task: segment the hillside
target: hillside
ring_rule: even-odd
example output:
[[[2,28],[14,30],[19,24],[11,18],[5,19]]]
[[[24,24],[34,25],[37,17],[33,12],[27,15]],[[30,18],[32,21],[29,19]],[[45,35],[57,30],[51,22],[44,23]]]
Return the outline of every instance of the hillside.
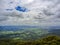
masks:
[[[35,40],[29,41],[23,40],[19,40],[15,39],[17,40],[13,39],[0,39],[0,45],[60,45],[60,37],[56,36],[49,36]]]
[[[21,39],[28,40],[33,39],[34,40],[39,38],[44,34],[48,34],[48,30],[44,30],[39,28],[29,28],[25,29],[16,31],[0,31],[0,39],[3,38],[7,38],[8,40],[8,38]]]

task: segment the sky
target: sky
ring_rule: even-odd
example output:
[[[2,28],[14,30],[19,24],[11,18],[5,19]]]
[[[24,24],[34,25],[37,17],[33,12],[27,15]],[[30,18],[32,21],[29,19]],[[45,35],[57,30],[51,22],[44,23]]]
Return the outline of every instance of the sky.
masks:
[[[6,26],[13,25],[28,25],[41,26],[60,26],[60,0],[0,0],[0,26],[4,26],[8,25]]]

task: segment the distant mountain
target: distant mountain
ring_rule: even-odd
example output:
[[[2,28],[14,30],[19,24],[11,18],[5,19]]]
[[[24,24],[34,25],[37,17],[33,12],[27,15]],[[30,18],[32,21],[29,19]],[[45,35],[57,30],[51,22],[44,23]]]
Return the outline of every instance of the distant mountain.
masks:
[[[0,26],[0,31],[5,31],[3,30],[7,31],[11,30],[9,31],[13,30],[11,31],[22,30],[28,28],[39,28],[36,26]]]
[[[60,29],[52,29],[48,32],[50,32],[50,34],[54,35],[52,34],[60,36]]]
[[[60,26],[50,26],[49,29],[60,29]]]
[[[44,26],[46,27],[42,26],[43,27],[39,26],[28,26],[25,25],[21,26],[0,26],[0,31],[10,31],[8,30],[12,31],[10,30],[14,31],[19,30],[23,30],[27,28],[40,28],[46,30],[50,30],[48,31],[55,29],[60,29],[60,26],[46,26],[48,27]]]

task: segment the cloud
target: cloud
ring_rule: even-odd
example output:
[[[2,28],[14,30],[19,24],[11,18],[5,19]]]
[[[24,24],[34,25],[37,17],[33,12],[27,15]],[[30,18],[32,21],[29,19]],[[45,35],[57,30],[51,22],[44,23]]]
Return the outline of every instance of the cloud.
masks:
[[[0,6],[0,25],[36,25],[45,26],[56,25],[60,25],[60,0],[34,0],[33,2],[29,3],[24,0],[19,1],[21,0],[16,1],[18,0],[13,1],[15,0],[1,0],[0,3],[1,1]],[[16,7],[19,6],[27,8],[29,11],[25,12],[18,11],[14,8]],[[9,11],[8,11],[5,9],[14,9]],[[11,4],[11,2],[12,2],[12,3]],[[1,24],[1,22],[2,22],[2,23]]]
[[[0,16],[0,23],[9,19],[8,17],[4,16]]]

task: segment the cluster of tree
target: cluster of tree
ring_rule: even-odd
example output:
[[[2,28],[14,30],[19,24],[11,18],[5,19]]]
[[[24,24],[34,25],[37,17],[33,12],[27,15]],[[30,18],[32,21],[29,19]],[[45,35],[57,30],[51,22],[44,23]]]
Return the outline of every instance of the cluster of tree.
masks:
[[[27,41],[23,40],[19,40],[7,39],[0,39],[0,45],[60,45],[60,37],[58,36],[48,36],[46,37],[45,37],[41,39],[33,40]]]

